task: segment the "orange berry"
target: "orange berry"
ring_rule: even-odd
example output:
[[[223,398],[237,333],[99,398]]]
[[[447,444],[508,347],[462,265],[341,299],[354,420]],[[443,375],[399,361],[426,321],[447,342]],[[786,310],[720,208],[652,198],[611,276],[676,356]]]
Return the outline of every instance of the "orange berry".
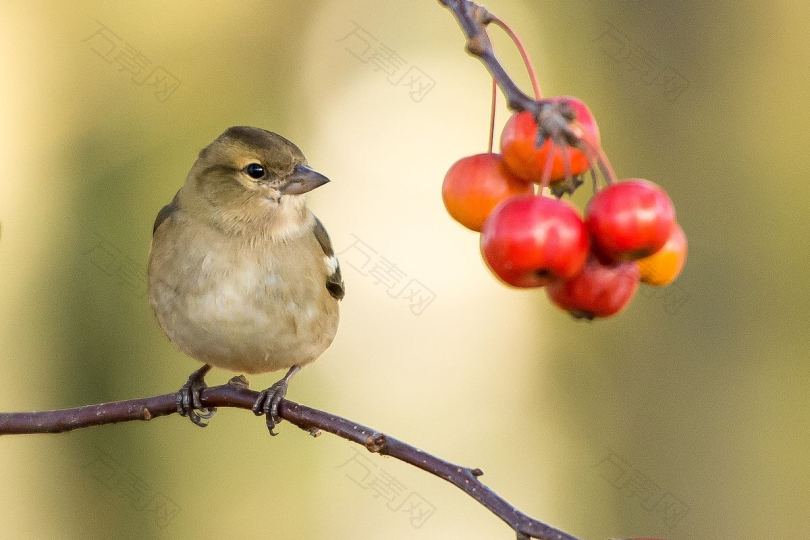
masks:
[[[681,272],[686,260],[688,247],[686,236],[680,225],[676,223],[665,245],[658,251],[652,255],[637,261],[641,276],[641,281],[651,285],[660,286],[666,286],[673,282]]]
[[[442,188],[443,201],[450,215],[461,224],[474,231],[481,231],[484,222],[500,202],[517,195],[533,194],[533,186],[511,174],[505,166],[499,154],[489,153],[474,155],[460,159],[447,171]]]

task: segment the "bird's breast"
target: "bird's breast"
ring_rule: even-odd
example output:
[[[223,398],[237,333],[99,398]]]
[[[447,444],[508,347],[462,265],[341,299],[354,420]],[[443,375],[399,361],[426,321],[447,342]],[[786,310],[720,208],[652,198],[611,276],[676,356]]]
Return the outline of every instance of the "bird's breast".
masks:
[[[283,243],[265,243],[239,244],[196,238],[181,249],[163,253],[154,245],[150,271],[150,296],[160,323],[170,338],[181,350],[201,361],[238,371],[253,372],[272,371],[312,361],[328,347],[336,334],[338,315],[337,303],[329,294],[325,284],[326,270],[320,246],[309,244],[308,235]],[[313,235],[311,242],[318,244]]]

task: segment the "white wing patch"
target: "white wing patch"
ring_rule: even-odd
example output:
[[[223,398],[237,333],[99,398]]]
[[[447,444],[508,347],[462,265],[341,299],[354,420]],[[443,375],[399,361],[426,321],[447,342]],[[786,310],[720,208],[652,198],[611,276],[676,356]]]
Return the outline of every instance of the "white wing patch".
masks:
[[[324,257],[324,262],[326,266],[327,275],[331,275],[334,274],[338,267],[338,262],[337,258],[333,255]]]

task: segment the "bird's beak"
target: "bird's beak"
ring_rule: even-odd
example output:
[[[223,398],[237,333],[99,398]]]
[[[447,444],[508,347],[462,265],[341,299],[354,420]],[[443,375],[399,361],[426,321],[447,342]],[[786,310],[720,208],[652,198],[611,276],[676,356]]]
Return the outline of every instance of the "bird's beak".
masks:
[[[282,195],[298,195],[306,193],[315,189],[329,182],[328,178],[304,165],[298,165],[294,167],[292,174],[285,179],[279,190]]]

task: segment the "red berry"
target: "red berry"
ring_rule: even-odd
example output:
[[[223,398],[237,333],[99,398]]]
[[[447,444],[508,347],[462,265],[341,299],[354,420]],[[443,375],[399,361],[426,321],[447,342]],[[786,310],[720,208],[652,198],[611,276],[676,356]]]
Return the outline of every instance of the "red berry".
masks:
[[[586,211],[586,222],[596,250],[601,258],[609,260],[632,260],[649,256],[663,247],[669,237],[675,222],[675,210],[670,198],[663,189],[651,182],[639,179],[633,179],[613,184],[599,191],[589,202]]]
[[[549,298],[559,307],[571,313],[574,317],[592,319],[598,317],[606,317],[616,314],[629,303],[638,287],[639,279],[639,271],[636,262],[622,263],[615,265],[604,265],[591,256],[580,274],[569,280],[551,283],[546,289]]]
[[[505,166],[499,154],[490,153],[476,155],[463,158],[452,165],[446,174],[442,188],[443,201],[450,215],[461,224],[475,231],[480,231],[485,220],[496,206],[504,200],[513,196],[533,193],[533,186],[511,174]]]
[[[589,248],[589,241],[586,227],[575,209],[567,202],[540,196],[531,195],[512,198],[498,206],[484,224],[481,240],[482,255],[492,271],[505,283],[518,287],[533,287],[542,286],[554,280],[571,278],[579,272],[585,262]]]
[[[548,159],[553,159],[550,179],[552,183],[566,178],[565,153],[562,147],[554,144],[551,138],[546,138],[542,145],[537,147],[538,126],[532,113],[524,111],[515,114],[509,119],[501,135],[501,151],[508,167],[516,175],[528,181],[541,182],[545,165]],[[555,105],[552,115],[573,114],[575,120],[569,121],[569,127],[579,136],[593,146],[598,146],[600,142],[599,130],[592,114],[585,103],[575,97],[558,97],[550,99]],[[580,175],[588,170],[589,164],[585,153],[578,148],[568,147],[568,154],[571,176]]]

